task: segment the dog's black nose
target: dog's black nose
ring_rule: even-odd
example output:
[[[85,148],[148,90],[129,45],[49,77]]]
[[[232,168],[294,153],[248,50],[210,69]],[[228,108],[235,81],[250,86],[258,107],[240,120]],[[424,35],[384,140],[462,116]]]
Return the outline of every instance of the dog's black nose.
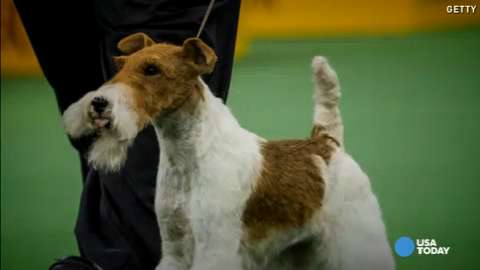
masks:
[[[104,111],[108,104],[108,100],[101,96],[97,96],[91,101],[91,105],[92,105],[94,110],[98,113],[102,113]]]

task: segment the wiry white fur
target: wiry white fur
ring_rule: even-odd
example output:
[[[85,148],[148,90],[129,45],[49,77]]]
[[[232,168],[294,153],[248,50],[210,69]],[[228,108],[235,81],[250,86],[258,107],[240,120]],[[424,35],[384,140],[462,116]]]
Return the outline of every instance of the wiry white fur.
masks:
[[[96,140],[91,146],[88,155],[88,161],[95,169],[105,171],[118,171],[122,167],[125,162],[127,157],[128,147],[131,145],[132,141],[128,140],[118,140],[117,136],[113,134],[105,134],[96,139]]]
[[[359,270],[388,270],[395,269],[394,261],[388,241],[378,202],[372,191],[368,177],[354,160],[346,153],[344,148],[342,120],[338,105],[341,94],[337,74],[329,65],[327,59],[321,56],[316,56],[312,62],[315,85],[314,99],[315,103],[314,124],[323,126],[342,146],[335,151],[328,165],[318,155],[314,158],[324,176],[326,189],[322,207],[315,215],[307,230],[311,231],[318,241],[316,263],[312,263],[312,269]]]
[[[370,187],[369,180],[359,167],[341,148],[337,149],[329,165],[319,156],[312,156],[326,182],[326,193],[322,206],[305,227],[274,233],[252,246],[242,240],[244,233],[241,218],[246,201],[250,194],[261,169],[262,159],[259,145],[262,139],[240,127],[228,108],[212,95],[204,83],[205,99],[193,114],[182,111],[161,119],[154,124],[162,151],[157,181],[156,210],[161,231],[163,256],[157,270],[208,270],[212,269],[247,270],[389,270],[394,269],[393,260],[387,240],[378,203]],[[339,87],[333,72],[324,59],[316,57],[318,66],[314,64],[314,72],[322,77],[317,78],[315,123],[324,125],[329,133],[336,132],[338,141],[343,142],[341,119],[338,109]],[[300,266],[291,247],[305,242],[310,244]],[[183,231],[184,235],[178,238],[178,230]]]
[[[323,269],[360,270],[390,270],[395,269],[394,263],[381,215],[381,211],[377,200],[371,189],[369,179],[354,160],[342,150],[338,149],[332,158],[326,170],[326,188],[323,207],[316,214],[311,225],[311,230],[321,233],[317,238],[322,240],[322,244],[318,246],[317,254],[321,255],[323,262]]]
[[[163,259],[157,269],[241,269],[241,259],[238,254],[242,232],[241,216],[246,200],[251,192],[252,182],[258,175],[261,164],[259,137],[241,128],[226,106],[211,94],[206,85],[202,81],[204,99],[193,115],[180,110],[154,123],[159,139],[161,154],[157,181],[156,210],[161,231]],[[170,231],[181,228],[187,235],[173,240]],[[178,256],[178,248],[189,253]]]
[[[320,156],[312,156],[325,182],[326,188],[322,204],[310,221],[302,227],[289,230],[274,232],[258,243],[249,243],[242,241],[245,232],[241,219],[247,200],[251,194],[262,167],[261,138],[241,127],[226,106],[211,94],[207,86],[202,81],[204,98],[193,112],[189,110],[178,110],[162,115],[153,122],[161,149],[156,192],[155,205],[162,241],[162,258],[157,270],[333,270],[391,270],[395,268],[377,200],[371,189],[368,178],[342,147],[336,149],[328,165]],[[126,93],[124,86],[104,86],[94,93],[106,96],[113,102],[114,129],[101,133],[100,138],[95,142],[90,153],[91,162],[100,168],[117,168],[125,158],[127,148],[137,133],[134,110],[130,110],[121,93]],[[322,126],[343,145],[343,127],[338,105],[340,90],[337,77],[324,57],[316,57],[313,62],[316,86],[314,124]],[[85,110],[94,94],[89,94],[66,111],[65,119],[67,132],[77,137],[90,132],[88,115]],[[306,243],[300,261],[298,251],[291,249]]]
[[[155,124],[162,150],[159,169],[156,206],[162,236],[164,257],[157,270],[176,269],[222,269],[269,270],[298,269],[379,270],[394,269],[393,260],[387,240],[377,200],[371,190],[368,178],[351,158],[341,148],[337,150],[328,166],[320,156],[313,156],[326,182],[326,192],[322,208],[318,210],[311,222],[300,228],[274,234],[253,246],[246,246],[241,241],[243,233],[240,219],[244,206],[261,166],[260,141],[256,136],[241,128],[226,107],[205,90],[206,99],[194,115],[181,115]],[[338,106],[340,90],[336,75],[324,57],[316,57],[313,62],[316,86],[314,123],[323,127],[343,145],[343,127]],[[312,243],[303,265],[298,266],[287,248],[307,240]],[[181,208],[184,216],[179,224],[189,236],[171,241],[169,227],[179,227],[178,218],[174,213]],[[178,247],[192,254],[179,257],[175,251]],[[169,135],[164,132],[176,131]]]
[[[125,90],[128,86],[121,84],[108,84],[103,86],[96,91],[90,92],[81,99],[68,107],[63,116],[63,121],[65,129],[72,138],[77,138],[97,132],[100,134],[91,145],[88,156],[88,161],[94,168],[107,171],[118,171],[124,163],[127,157],[127,151],[136,136],[138,131],[136,115],[131,109],[128,102],[128,97]],[[101,96],[107,99],[109,103],[108,110],[110,114],[111,128],[109,129],[103,128],[97,131],[92,123],[93,121],[89,115],[89,111],[91,111],[91,102],[96,96]]]

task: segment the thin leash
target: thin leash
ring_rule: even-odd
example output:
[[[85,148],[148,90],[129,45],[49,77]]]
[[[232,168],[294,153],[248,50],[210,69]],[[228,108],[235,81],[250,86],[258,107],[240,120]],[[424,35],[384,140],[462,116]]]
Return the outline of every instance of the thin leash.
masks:
[[[215,1],[216,0],[211,0],[204,16],[199,29],[197,33],[196,38],[199,38],[201,34],[202,33],[206,23],[210,15],[214,5]]]

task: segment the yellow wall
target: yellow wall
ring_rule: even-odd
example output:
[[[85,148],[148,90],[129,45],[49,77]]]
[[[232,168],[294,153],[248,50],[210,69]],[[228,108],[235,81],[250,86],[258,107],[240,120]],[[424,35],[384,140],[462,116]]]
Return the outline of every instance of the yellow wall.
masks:
[[[2,75],[7,74],[11,74],[15,75],[20,74],[39,74],[40,70],[38,63],[30,45],[29,41],[19,18],[17,14],[14,6],[10,0],[1,0],[1,70]]]
[[[243,0],[241,13],[237,47],[237,55],[241,56],[248,52],[248,46],[254,38],[296,38],[341,35],[379,35],[404,33],[450,27],[457,27],[474,24],[480,24],[480,8],[472,15],[454,15],[446,13],[446,6],[453,4],[478,4],[480,1],[419,0],[388,1],[384,0],[267,0]],[[2,73],[17,74],[39,73],[39,69],[11,0],[1,0],[2,21],[1,60]]]
[[[296,0],[243,0],[242,5],[238,44],[238,53],[241,55],[245,53],[251,40],[255,38],[288,38],[311,37],[338,35],[380,35],[429,30],[447,27],[455,27],[476,24],[480,24],[480,1],[416,0],[403,0],[399,1],[379,0]],[[446,6],[454,4],[458,5],[465,4],[478,4],[479,8],[475,14],[452,15],[446,12]]]

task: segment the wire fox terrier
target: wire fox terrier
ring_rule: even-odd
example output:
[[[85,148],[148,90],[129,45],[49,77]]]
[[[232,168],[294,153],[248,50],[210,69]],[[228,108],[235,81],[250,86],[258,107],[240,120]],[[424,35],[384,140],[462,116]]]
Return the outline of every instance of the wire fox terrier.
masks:
[[[117,46],[126,55],[114,58],[120,71],[112,79],[97,90],[89,93],[68,108],[63,117],[66,130],[71,137],[76,138],[90,134],[97,134],[97,139],[90,148],[88,159],[95,168],[102,170],[118,170],[126,160],[127,149],[141,129],[151,123],[155,128],[161,151],[158,171],[155,206],[162,242],[162,258],[156,270],[271,270],[302,269],[386,270],[394,269],[394,262],[388,242],[378,202],[371,189],[369,178],[343,148],[343,126],[338,106],[340,89],[336,74],[325,58],[318,56],[312,59],[315,85],[313,131],[308,139],[268,141],[242,128],[230,111],[218,98],[214,97],[200,77],[213,71],[217,58],[213,50],[197,38],[189,38],[180,46],[156,42],[141,32],[122,39]]]

